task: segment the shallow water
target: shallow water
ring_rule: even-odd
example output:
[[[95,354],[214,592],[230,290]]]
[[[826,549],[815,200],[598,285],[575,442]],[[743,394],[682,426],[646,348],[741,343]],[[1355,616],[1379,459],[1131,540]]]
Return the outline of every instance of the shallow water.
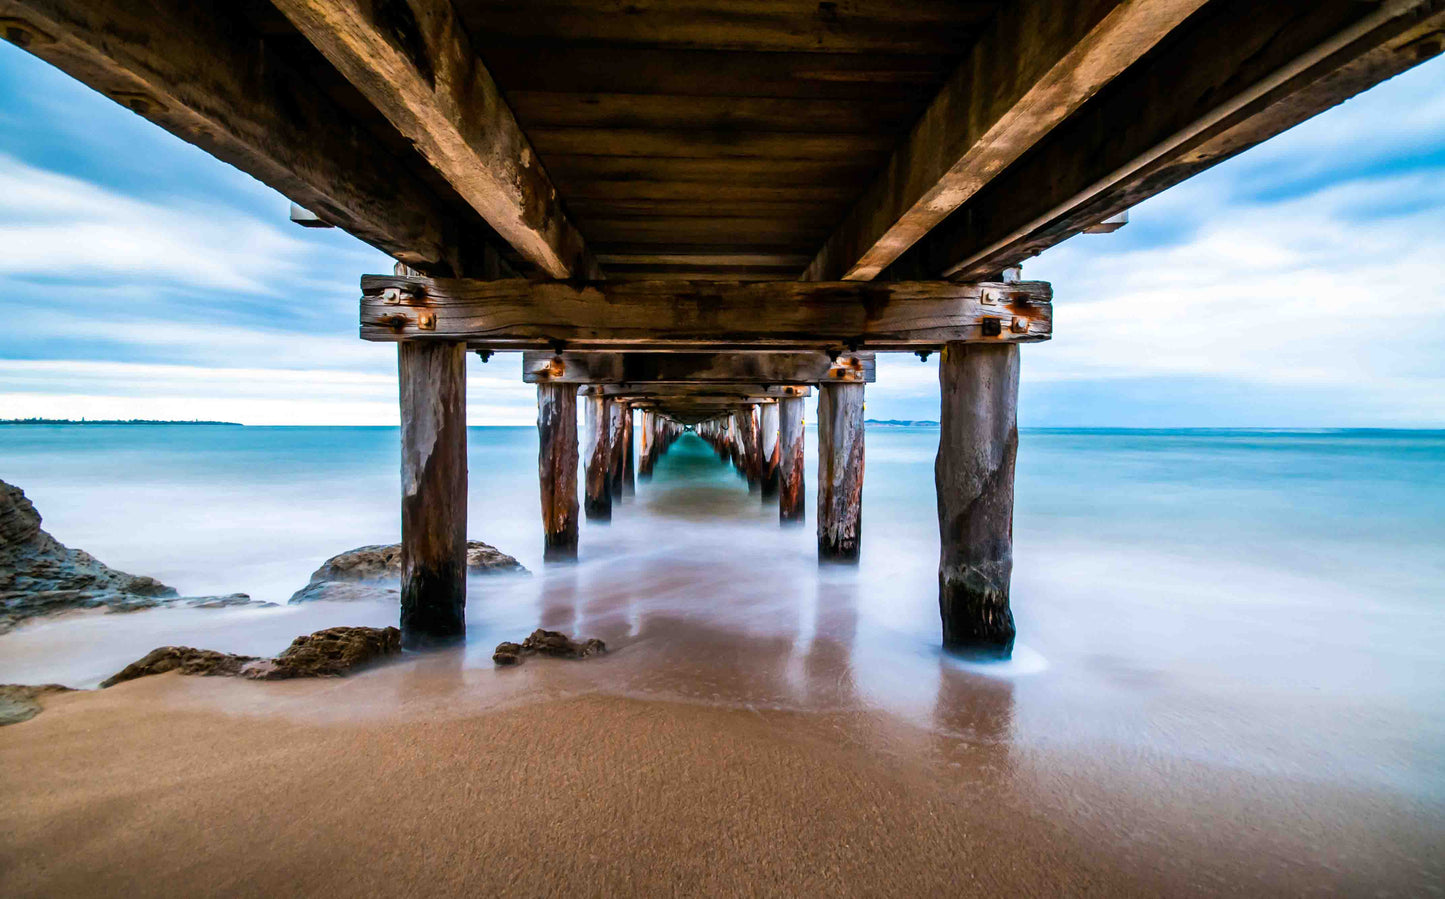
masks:
[[[1082,749],[1119,767],[1137,760],[1162,776],[1176,762],[1387,792],[1434,807],[1445,801],[1445,453],[1445,433],[1431,432],[1036,431],[1020,438],[1014,594],[1020,642],[1012,663],[986,666],[949,660],[937,651],[937,540],[931,469],[937,431],[881,428],[868,432],[863,558],[857,568],[817,566],[811,526],[780,529],[776,512],[694,437],[682,439],[606,525],[583,525],[578,564],[542,566],[533,429],[472,428],[470,534],[518,557],[535,575],[472,579],[468,646],[451,657],[468,678],[491,678],[490,648],[540,625],[604,639],[614,651],[605,663],[571,666],[548,687],[764,709],[878,710],[959,740],[1037,750]],[[55,537],[128,571],[155,575],[185,593],[246,592],[282,603],[325,557],[352,546],[397,540],[398,455],[395,429],[96,427],[0,427],[0,477],[26,488]],[[393,623],[395,606],[361,603],[224,611],[182,610],[53,618],[0,638],[0,682],[93,684],[156,645],[174,642],[263,655],[277,652],[295,635],[331,625]],[[496,682],[497,701],[518,698],[538,682],[529,675]]]

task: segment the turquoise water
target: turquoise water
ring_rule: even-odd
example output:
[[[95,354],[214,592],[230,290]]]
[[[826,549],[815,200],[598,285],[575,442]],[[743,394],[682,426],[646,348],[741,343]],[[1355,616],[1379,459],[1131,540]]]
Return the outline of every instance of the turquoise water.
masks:
[[[1014,602],[1020,645],[1015,661],[1001,667],[959,666],[937,654],[937,536],[932,479],[937,430],[874,428],[867,435],[863,557],[857,569],[817,568],[811,528],[780,530],[775,513],[697,439],[683,438],[606,526],[583,525],[578,566],[543,567],[536,479],[536,433],[531,427],[470,430],[470,534],[520,558],[535,577],[471,585],[469,661],[484,668],[490,646],[540,623],[580,628],[622,646],[661,633],[672,647],[731,658],[737,640],[774,647],[777,676],[732,686],[623,685],[636,693],[708,691],[708,700],[772,704],[863,703],[947,730],[977,695],[947,693],[957,668],[974,684],[996,683],[1008,702],[976,736],[1028,745],[1095,745],[1300,778],[1389,788],[1440,803],[1445,795],[1445,432],[1331,431],[1027,431],[1021,437],[1017,491]],[[27,490],[54,536],[124,570],[153,575],[189,594],[241,591],[282,603],[324,558],[352,546],[398,540],[399,455],[395,428],[29,426],[0,428],[0,477]],[[33,625],[0,640],[0,680],[91,683],[172,633],[222,649],[269,652],[312,625],[385,622],[394,608],[349,607],[233,613],[148,613]],[[837,648],[833,686],[799,691],[797,661],[825,641]]]

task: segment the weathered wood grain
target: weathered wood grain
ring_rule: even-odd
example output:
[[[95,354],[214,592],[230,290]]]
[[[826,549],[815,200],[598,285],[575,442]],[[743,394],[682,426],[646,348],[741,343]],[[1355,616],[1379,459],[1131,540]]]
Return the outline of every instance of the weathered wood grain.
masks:
[[[1045,282],[954,283],[950,282],[771,282],[753,283],[697,282],[573,283],[410,278],[370,275],[362,278],[361,333],[368,340],[463,339],[474,347],[492,349],[543,349],[561,344],[571,350],[602,349],[837,349],[843,347],[885,350],[936,348],[949,341],[1028,342],[1048,339],[1051,332],[1051,287]]]
[[[584,421],[584,438],[581,452],[585,475],[584,480],[585,484],[583,508],[586,519],[590,521],[607,521],[611,519],[612,501],[610,485],[610,401],[602,395],[589,395],[585,397]]]
[[[1442,51],[1445,5],[1436,0],[1360,4],[1351,0],[1280,0],[1265,4],[1241,0],[1218,0],[1136,69],[1119,78],[1015,166],[991,184],[897,262],[896,271],[967,279],[1006,268],[1237,154]]]
[[[939,600],[945,648],[990,657],[1009,658],[1016,635],[1009,597],[1012,562],[1012,533],[1015,463],[1018,441],[1016,418],[1019,354],[1015,346],[946,345],[939,365],[941,396],[940,440],[935,469],[941,548],[939,576]]]
[[[998,13],[876,180],[830,238],[803,276],[808,280],[870,280],[977,191],[1204,4],[1204,0],[1079,0],[1062,4],[1049,0],[1019,0]]]
[[[651,479],[656,457],[656,413],[651,409],[643,408],[641,418],[641,426],[639,434],[639,451],[638,476],[640,480],[647,481]]]
[[[466,347],[460,342],[408,343],[398,347],[401,418],[402,547],[400,628],[404,647],[418,649],[459,641],[465,636],[467,492],[465,373]]]
[[[567,383],[541,383],[538,388],[539,476],[544,537],[544,559],[550,561],[575,560],[578,544],[578,519],[577,474],[579,457],[577,428],[576,385]]]
[[[783,399],[779,403],[779,517],[782,524],[802,524],[806,517],[806,501],[803,417],[804,399]]]
[[[861,541],[861,495],[864,472],[864,385],[856,383],[830,383],[821,385],[818,408],[819,458],[817,528],[819,559],[827,561],[856,562],[859,556]]]
[[[442,176],[521,255],[555,278],[596,277],[595,263],[589,260],[584,240],[565,214],[550,179],[485,66],[473,51],[468,34],[457,19],[450,0],[408,0],[377,4],[363,0],[275,0],[277,7],[431,163]]]
[[[167,0],[130,3],[119,0],[0,0],[0,17],[25,49],[186,141],[253,176],[321,218],[414,267],[438,274],[470,274],[462,257],[474,249],[467,232],[486,228],[469,213],[461,218],[378,142],[373,134],[287,60],[280,43],[258,32],[231,6]]]
[[[630,496],[635,494],[635,453],[636,425],[633,405],[625,404],[624,444],[623,496]]]
[[[527,351],[522,354],[523,381],[529,383],[624,384],[640,385],[715,384],[808,385],[825,380],[873,382],[876,378],[876,358],[873,352],[842,353],[835,359],[825,352],[707,353],[602,353]]]
[[[761,477],[761,494],[765,499],[777,496],[779,488],[779,403],[760,405],[759,410],[759,420],[762,470]]]
[[[743,472],[748,482],[750,492],[760,492],[762,487],[763,465],[759,424],[759,410],[756,404],[748,403],[739,414],[740,435],[742,444],[742,462]]]
[[[630,407],[625,399],[609,398],[608,406],[609,426],[609,491],[615,502],[619,502],[622,498],[625,475],[626,423]]]

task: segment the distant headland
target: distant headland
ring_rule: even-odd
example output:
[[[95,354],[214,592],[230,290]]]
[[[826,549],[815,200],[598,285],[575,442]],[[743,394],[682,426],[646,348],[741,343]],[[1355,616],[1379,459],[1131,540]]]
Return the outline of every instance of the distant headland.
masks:
[[[935,420],[880,420],[866,419],[865,425],[896,427],[918,427],[923,428],[939,426],[939,422]]]
[[[164,420],[130,419],[126,420],[114,419],[84,419],[22,418],[24,419],[0,419],[0,425],[211,425],[242,426],[241,423],[233,422],[205,420]]]

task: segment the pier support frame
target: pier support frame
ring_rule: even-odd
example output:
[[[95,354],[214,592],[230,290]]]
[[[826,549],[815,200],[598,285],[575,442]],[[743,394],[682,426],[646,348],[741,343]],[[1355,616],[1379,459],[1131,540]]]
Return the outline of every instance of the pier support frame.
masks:
[[[864,472],[864,385],[860,383],[825,383],[820,386],[818,410],[819,458],[817,528],[819,557],[821,561],[855,562],[859,557],[861,529],[861,494]]]
[[[611,401],[603,395],[594,393],[586,396],[584,416],[585,430],[582,458],[585,469],[585,492],[583,508],[586,519],[590,521],[610,521],[612,508],[610,470],[611,463],[610,442],[611,429],[610,414]]]
[[[804,435],[803,426],[804,398],[783,398],[778,402],[779,416],[778,461],[779,503],[779,516],[781,524],[800,524],[805,521]]]
[[[760,406],[760,434],[762,457],[762,498],[767,499],[777,496],[779,491],[779,415],[779,404],[771,403]]]
[[[460,641],[465,635],[467,491],[467,461],[465,383],[466,344],[449,342],[403,342],[398,346],[401,420],[402,537],[400,623],[403,647],[417,650]]]
[[[947,649],[990,658],[1011,657],[1016,630],[1008,599],[1012,565],[1012,526],[1015,464],[1018,441],[1016,414],[1020,353],[1015,345],[946,344],[939,366],[941,394],[940,442],[935,469],[940,537],[939,599],[944,645]]]
[[[544,384],[538,386],[539,474],[544,535],[544,561],[559,561],[576,559],[578,544],[578,510],[577,489],[578,451],[576,386],[572,384]]]

